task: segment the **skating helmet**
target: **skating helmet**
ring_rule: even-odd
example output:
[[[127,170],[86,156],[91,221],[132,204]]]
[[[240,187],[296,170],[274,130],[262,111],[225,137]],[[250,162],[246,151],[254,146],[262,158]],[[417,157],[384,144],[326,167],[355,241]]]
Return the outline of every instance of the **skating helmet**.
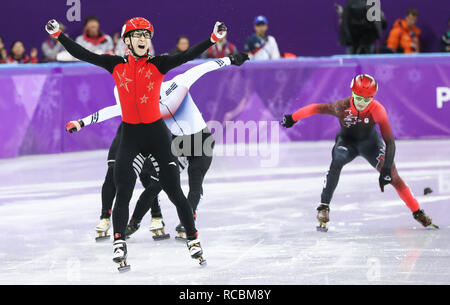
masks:
[[[360,74],[355,77],[352,80],[351,84],[351,88],[352,92],[360,96],[367,97],[372,97],[376,94],[378,89],[378,85],[375,79],[371,76],[367,74]]]
[[[132,32],[136,30],[146,30],[151,33],[150,34],[150,38],[152,38],[154,33],[154,29],[152,24],[146,19],[142,17],[135,17],[125,22],[124,26],[123,24],[121,35],[122,39],[123,39]]]

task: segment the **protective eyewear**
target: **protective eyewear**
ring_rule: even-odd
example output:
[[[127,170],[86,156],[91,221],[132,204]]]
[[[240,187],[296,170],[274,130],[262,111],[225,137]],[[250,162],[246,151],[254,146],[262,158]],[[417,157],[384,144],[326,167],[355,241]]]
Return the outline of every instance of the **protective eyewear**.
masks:
[[[360,96],[352,92],[353,99],[357,102],[360,103],[370,104],[368,103],[372,102],[373,98],[374,97],[366,97]]]
[[[148,31],[133,31],[131,34],[132,37],[135,38],[142,38],[140,37],[144,36],[144,38],[149,39],[151,38],[151,33]]]

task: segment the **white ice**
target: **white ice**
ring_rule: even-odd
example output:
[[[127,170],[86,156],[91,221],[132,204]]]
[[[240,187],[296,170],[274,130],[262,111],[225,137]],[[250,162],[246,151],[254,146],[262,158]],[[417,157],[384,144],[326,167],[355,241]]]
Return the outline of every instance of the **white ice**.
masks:
[[[208,264],[204,269],[190,258],[185,245],[173,239],[155,242],[148,230],[150,219],[148,215],[144,218],[141,228],[128,242],[130,272],[120,274],[112,260],[112,242],[96,243],[94,227],[98,223],[101,205],[100,190],[106,170],[106,150],[52,155],[28,156],[0,161],[0,284],[322,284],[450,284],[450,140],[397,141],[396,163],[400,174],[416,195],[422,207],[442,229],[424,229],[417,223],[391,186],[382,194],[378,186],[378,175],[363,158],[359,158],[345,167],[331,205],[331,220],[328,233],[317,232],[315,217],[325,174],[330,162],[332,141],[281,144],[278,167],[261,167],[261,157],[216,157],[204,183],[204,200],[200,203],[197,226]],[[178,223],[174,207],[163,194],[162,206],[167,232],[175,236],[174,228]],[[142,188],[138,181],[130,206],[130,215]],[[432,187],[433,193],[423,196],[424,187]],[[187,190],[186,173],[182,173],[183,189]]]

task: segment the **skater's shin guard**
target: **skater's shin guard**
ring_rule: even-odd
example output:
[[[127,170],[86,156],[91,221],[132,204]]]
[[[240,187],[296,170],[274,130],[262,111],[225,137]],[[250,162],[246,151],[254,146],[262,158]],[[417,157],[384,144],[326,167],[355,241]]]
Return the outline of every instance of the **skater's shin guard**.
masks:
[[[411,211],[412,213],[420,209],[419,204],[415,197],[413,195],[410,189],[406,184],[401,178],[397,176],[398,177],[394,177],[393,185],[400,197],[405,203]]]

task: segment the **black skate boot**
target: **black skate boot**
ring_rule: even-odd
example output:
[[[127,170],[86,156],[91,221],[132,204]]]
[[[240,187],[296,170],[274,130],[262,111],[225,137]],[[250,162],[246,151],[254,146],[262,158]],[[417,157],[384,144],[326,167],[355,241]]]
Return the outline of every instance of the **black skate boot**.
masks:
[[[181,223],[177,225],[175,229],[178,234],[178,236],[175,236],[175,239],[183,242],[187,241],[186,232],[186,231],[183,225]]]
[[[198,260],[200,265],[203,266],[207,265],[206,264],[206,260],[203,257],[203,252],[201,246],[200,241],[197,237],[196,239],[187,241],[187,246],[190,254],[193,259],[197,259]]]
[[[327,222],[329,222],[329,213],[330,209],[329,208],[329,204],[323,203],[321,203],[317,209],[318,213],[317,215],[317,219],[319,222],[319,226],[315,227],[317,228],[317,231],[323,232],[327,232],[328,230],[328,228],[326,226]]]
[[[127,249],[126,242],[123,240],[115,240],[113,244],[113,250],[114,252],[113,257],[113,261],[118,264],[119,264],[118,271],[122,273],[122,272],[126,272],[130,270],[130,265],[127,265]]]
[[[140,227],[140,222],[137,221],[133,218],[132,218],[129,223],[126,229],[125,233],[126,239],[130,238],[131,235],[137,231]]]
[[[434,224],[433,224],[432,220],[429,216],[425,214],[423,210],[420,209],[415,212],[413,212],[413,216],[415,220],[416,220],[420,223],[425,227],[431,226],[437,229],[440,227]]]

